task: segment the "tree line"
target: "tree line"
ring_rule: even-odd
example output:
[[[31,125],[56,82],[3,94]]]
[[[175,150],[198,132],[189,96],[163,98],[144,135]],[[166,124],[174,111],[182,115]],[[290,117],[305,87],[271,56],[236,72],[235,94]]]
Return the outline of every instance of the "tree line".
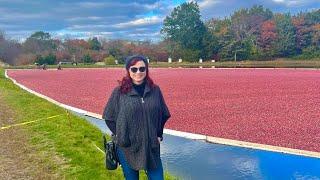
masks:
[[[25,65],[37,63],[40,64],[56,64],[62,61],[78,63],[89,63],[102,62],[106,61],[110,63],[116,63],[113,61],[110,62],[110,58],[116,60],[120,63],[124,62],[125,57],[135,54],[144,54],[151,60],[161,60],[165,61],[168,57],[165,46],[163,42],[153,43],[150,41],[136,41],[120,40],[118,39],[114,40],[98,39],[97,37],[89,38],[88,40],[80,39],[66,39],[68,40],[53,39],[49,33],[40,31],[34,33],[23,42],[22,43],[15,41],[17,40],[6,39],[4,33],[0,33],[0,61],[13,65]]]
[[[250,8],[243,8],[236,11],[229,17],[222,19],[213,18],[205,22],[201,21],[199,8],[196,2],[189,2],[181,5],[175,8],[170,15],[165,18],[164,25],[161,30],[165,37],[171,45],[170,55],[176,57],[185,56],[185,59],[191,58],[195,60],[200,57],[206,59],[231,60],[268,60],[280,57],[291,57],[308,59],[320,57],[320,9],[309,12],[301,12],[293,16],[288,13],[274,13],[269,9],[256,5]]]
[[[39,63],[55,64],[61,61],[91,63],[104,61],[112,63],[112,59],[117,59],[119,63],[123,63],[125,57],[134,54],[144,54],[152,61],[167,61],[170,56],[174,61],[181,58],[184,60],[194,62],[200,59],[207,60],[218,60],[222,61],[235,60],[270,60],[281,57],[285,57],[305,59],[320,58],[320,9],[309,12],[301,12],[295,15],[291,15],[288,13],[274,13],[266,7],[256,5],[250,8],[243,8],[236,11],[231,15],[222,19],[212,18],[206,21],[202,20],[198,4],[195,2],[186,2],[175,8],[164,20],[161,30],[162,40],[155,43],[147,40],[143,41],[113,40],[100,39],[93,37],[86,40],[82,39],[72,39],[62,40],[52,38],[49,33],[41,31],[35,32],[23,42],[7,39],[4,32],[0,33],[0,60],[12,65],[21,65]]]

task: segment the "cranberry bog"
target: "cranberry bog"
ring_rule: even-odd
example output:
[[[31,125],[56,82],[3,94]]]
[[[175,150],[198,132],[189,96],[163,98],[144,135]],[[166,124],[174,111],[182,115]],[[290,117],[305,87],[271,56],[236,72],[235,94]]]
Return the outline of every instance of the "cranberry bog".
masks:
[[[150,68],[150,74],[153,79],[161,88],[172,116],[167,123],[165,128],[180,131],[228,139],[295,149],[316,152],[320,152],[320,70],[310,69],[226,69],[158,68]],[[30,89],[64,104],[98,114],[102,114],[106,102],[114,87],[118,85],[117,81],[125,75],[125,70],[117,68],[108,68],[106,69],[65,69],[61,71],[55,70],[7,70],[8,76]]]

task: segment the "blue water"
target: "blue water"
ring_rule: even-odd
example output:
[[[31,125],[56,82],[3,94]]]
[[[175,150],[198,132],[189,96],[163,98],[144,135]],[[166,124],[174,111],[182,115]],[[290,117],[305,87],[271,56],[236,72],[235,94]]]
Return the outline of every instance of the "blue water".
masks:
[[[283,180],[287,179],[310,180],[320,180],[320,159],[294,155],[273,152],[260,150],[256,150],[245,148],[207,143],[169,135],[164,135],[164,140],[161,145],[161,155],[164,168],[171,174],[187,180],[209,180],[216,179],[220,180],[247,179],[270,179]],[[110,133],[104,121],[99,120],[91,117],[80,115],[106,133]]]

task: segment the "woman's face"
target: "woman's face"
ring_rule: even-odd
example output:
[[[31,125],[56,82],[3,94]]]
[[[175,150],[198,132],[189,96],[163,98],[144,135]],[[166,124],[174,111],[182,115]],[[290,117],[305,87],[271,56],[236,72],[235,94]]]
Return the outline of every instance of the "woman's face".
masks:
[[[143,61],[139,61],[134,65],[129,67],[129,73],[131,78],[133,82],[133,83],[138,85],[142,83],[143,83],[143,81],[146,76],[146,67],[144,62]],[[139,71],[142,70],[143,72]]]

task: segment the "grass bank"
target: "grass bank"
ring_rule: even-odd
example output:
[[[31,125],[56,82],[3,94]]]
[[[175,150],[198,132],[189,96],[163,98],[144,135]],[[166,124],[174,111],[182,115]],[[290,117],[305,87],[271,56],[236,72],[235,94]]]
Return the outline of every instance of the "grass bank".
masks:
[[[285,59],[275,59],[277,60],[263,61],[254,61],[250,60],[244,61],[228,61],[210,62],[206,61],[202,63],[198,63],[184,62],[180,63],[176,62],[171,63],[163,62],[151,62],[149,67],[175,67],[196,68],[200,66],[205,67],[210,67],[214,66],[217,68],[320,68],[320,59],[303,60]],[[87,64],[80,64],[76,66],[70,65],[63,65],[62,68],[108,68],[119,67],[123,68],[124,66],[123,64],[115,65],[107,65]],[[27,66],[12,66],[7,68],[22,69],[36,69],[37,67],[33,65],[29,65]],[[52,68],[56,69],[58,65],[49,65],[48,68]]]
[[[4,77],[4,69],[0,68],[0,92],[3,98],[3,103],[14,112],[12,118],[15,119],[9,123],[16,124],[36,120],[36,122],[19,126],[12,127],[7,129],[0,129],[0,131],[9,132],[13,129],[22,129],[26,132],[27,142],[33,150],[34,156],[40,157],[40,162],[50,169],[49,176],[54,179],[116,179],[124,179],[120,167],[115,171],[107,171],[104,166],[104,154],[99,151],[95,146],[102,148],[102,134],[100,130],[79,117],[69,113],[64,109],[57,106],[47,101],[29,93],[21,89],[9,80]],[[166,173],[166,179],[177,179]],[[147,179],[144,173],[141,173],[141,179]],[[6,124],[0,123],[2,127],[6,126],[11,124]],[[28,156],[28,151],[23,155]],[[32,169],[32,171],[38,171],[38,169]]]

